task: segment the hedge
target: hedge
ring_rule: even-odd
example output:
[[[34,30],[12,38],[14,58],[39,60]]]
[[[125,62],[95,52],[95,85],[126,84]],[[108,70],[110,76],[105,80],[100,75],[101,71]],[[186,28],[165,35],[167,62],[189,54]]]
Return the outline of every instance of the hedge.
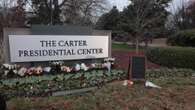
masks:
[[[146,79],[151,79],[156,78],[154,79],[165,78],[177,78],[175,77],[183,78],[192,77],[195,73],[195,71],[191,69],[184,69],[178,68],[180,69],[176,68],[171,69],[169,68],[160,68],[158,69],[150,69],[146,71]]]
[[[195,29],[193,30],[188,30],[180,31],[175,34],[172,36],[168,38],[167,42],[169,45],[176,46],[182,46],[186,47],[184,46],[189,47],[195,47]]]
[[[162,66],[170,67],[183,68],[188,68],[195,69],[195,48],[191,48],[177,47],[167,47],[165,48],[151,48],[147,49],[146,54],[146,55],[148,59],[149,60],[154,63],[158,64]]]

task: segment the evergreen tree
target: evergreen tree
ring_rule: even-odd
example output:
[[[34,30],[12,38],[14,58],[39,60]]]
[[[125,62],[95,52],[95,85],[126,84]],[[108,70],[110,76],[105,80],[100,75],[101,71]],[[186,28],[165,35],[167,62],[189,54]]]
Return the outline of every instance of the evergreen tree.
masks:
[[[112,36],[113,38],[117,38],[118,40],[119,36],[126,37],[127,35],[128,34],[121,29],[120,28],[118,25],[119,25],[121,19],[120,18],[120,13],[116,6],[113,6],[113,7],[109,12],[102,15],[98,20],[95,26],[96,29],[109,30],[113,31],[112,32]]]
[[[146,39],[146,35],[162,35],[165,30],[165,23],[169,14],[169,13],[166,8],[169,6],[170,5],[168,5],[171,0],[130,0],[130,2],[129,6],[119,13],[116,9],[115,7],[108,13],[102,15],[97,23],[97,28],[104,29],[108,29],[120,32],[124,32],[128,33],[129,36],[133,36],[135,37],[136,45],[136,50],[138,53],[138,46],[139,42],[145,39]]]

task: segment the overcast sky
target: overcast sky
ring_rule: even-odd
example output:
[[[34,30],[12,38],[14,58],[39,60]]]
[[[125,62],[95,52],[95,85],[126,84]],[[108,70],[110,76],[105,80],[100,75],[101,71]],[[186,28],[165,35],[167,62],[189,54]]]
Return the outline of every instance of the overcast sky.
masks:
[[[121,12],[125,6],[126,7],[129,3],[129,0],[109,0],[110,4],[113,6],[117,6],[117,7]],[[189,0],[173,0],[173,3],[170,4],[173,5],[174,3],[174,8],[179,7],[177,6],[181,6],[182,2],[182,1],[186,1],[185,2]],[[174,11],[173,7],[172,9],[171,7],[171,11]]]

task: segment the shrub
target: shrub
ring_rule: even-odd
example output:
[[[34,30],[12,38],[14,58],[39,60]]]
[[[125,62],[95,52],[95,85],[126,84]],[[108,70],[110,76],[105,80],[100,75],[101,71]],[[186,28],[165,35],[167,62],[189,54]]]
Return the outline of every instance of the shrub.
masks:
[[[149,60],[154,63],[158,64],[162,66],[171,67],[184,68],[188,68],[195,69],[195,48],[191,48],[175,47],[169,47],[165,48],[150,48],[146,51],[146,55],[148,59]]]
[[[176,46],[184,46],[191,47],[195,47],[195,29],[193,30],[188,30],[180,31],[175,34],[172,36],[168,38],[167,42],[169,45]]]
[[[172,68],[174,69],[165,68],[161,68],[159,69],[151,69],[146,71],[146,77],[147,79],[156,78],[169,78],[182,77],[180,78],[188,77],[192,77],[192,76],[195,72],[194,70],[188,69],[180,69]]]

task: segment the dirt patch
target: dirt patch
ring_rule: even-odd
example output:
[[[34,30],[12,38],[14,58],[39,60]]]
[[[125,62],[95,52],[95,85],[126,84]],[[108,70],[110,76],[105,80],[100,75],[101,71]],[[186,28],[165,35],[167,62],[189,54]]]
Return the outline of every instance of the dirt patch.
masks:
[[[118,69],[122,69],[127,71],[128,69],[128,65],[131,60],[130,61],[130,57],[136,55],[136,53],[134,52],[122,51],[118,50],[114,50],[112,51],[112,55],[115,59],[116,57],[116,62],[115,60],[116,64],[115,67]],[[155,68],[160,68],[160,66],[156,64],[152,63],[149,61],[147,61],[147,67],[148,69]],[[143,55],[144,57],[144,52],[140,52],[139,55]]]

